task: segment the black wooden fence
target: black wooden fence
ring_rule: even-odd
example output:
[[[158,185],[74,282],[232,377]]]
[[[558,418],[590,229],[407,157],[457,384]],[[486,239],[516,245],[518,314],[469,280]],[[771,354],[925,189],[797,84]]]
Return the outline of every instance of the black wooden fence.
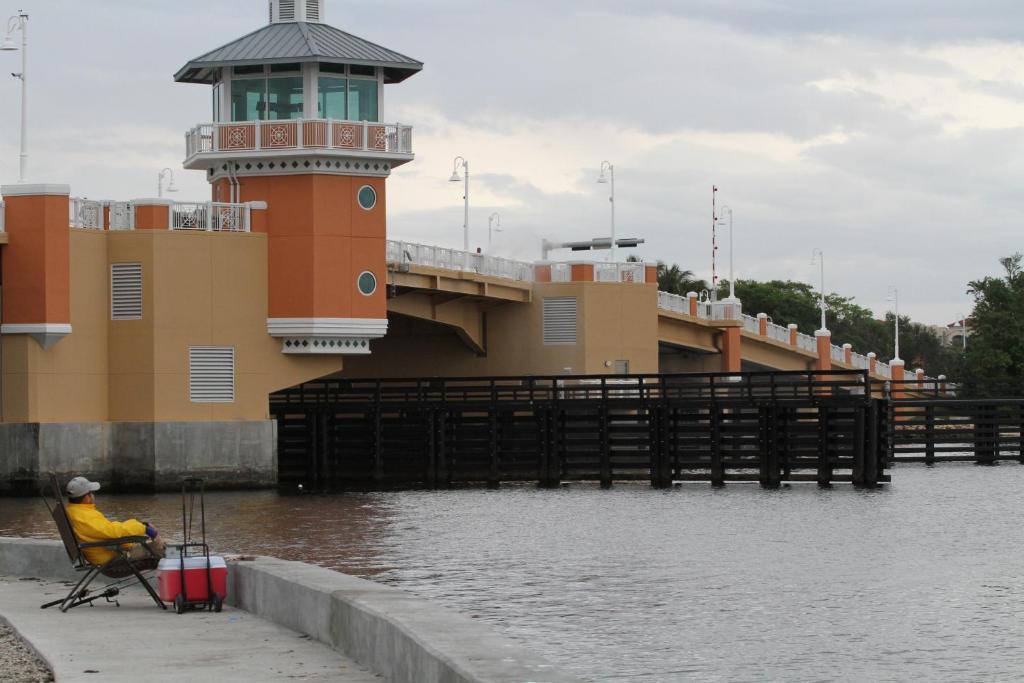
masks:
[[[646,480],[658,488],[682,481],[756,481],[769,489],[788,481],[813,481],[824,487],[840,481],[868,487],[890,480],[886,472],[890,410],[873,393],[867,373],[857,371],[723,374],[461,378],[457,379],[335,380],[312,382],[271,396],[271,412],[278,422],[279,480],[285,488],[301,484],[314,489],[440,488],[456,485],[498,485],[502,482],[534,482],[549,488],[570,481],[592,480],[609,487],[613,481]]]
[[[885,436],[890,445],[891,461],[934,463],[956,461],[966,461],[989,465],[1005,460],[1024,461],[1021,438],[1024,427],[1024,399],[984,399],[964,400],[915,397],[895,399],[888,403],[890,432]]]

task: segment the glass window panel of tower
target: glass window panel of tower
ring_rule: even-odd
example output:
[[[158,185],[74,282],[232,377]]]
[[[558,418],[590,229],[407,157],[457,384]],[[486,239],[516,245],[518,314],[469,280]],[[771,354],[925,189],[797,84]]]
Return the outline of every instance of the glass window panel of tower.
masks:
[[[350,79],[348,93],[348,120],[378,122],[378,82],[374,80]]]
[[[266,110],[266,80],[262,78],[254,78],[250,79],[236,79],[231,82],[231,121],[252,121],[264,119]]]
[[[279,119],[303,119],[303,80],[301,76],[292,77],[277,77],[267,79],[267,87],[268,119],[274,120]]]
[[[319,77],[318,82],[318,115],[320,118],[346,120],[346,98],[347,82],[346,78],[328,77]]]

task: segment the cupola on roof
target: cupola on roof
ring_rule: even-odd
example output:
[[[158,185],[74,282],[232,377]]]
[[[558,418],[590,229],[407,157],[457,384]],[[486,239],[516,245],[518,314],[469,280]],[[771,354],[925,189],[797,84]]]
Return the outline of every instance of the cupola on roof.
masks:
[[[255,64],[318,62],[375,66],[383,67],[384,83],[399,83],[423,69],[423,63],[323,23],[323,0],[272,0],[270,7],[270,24],[190,61],[174,75],[177,82],[212,84],[217,80],[216,70],[222,67]]]

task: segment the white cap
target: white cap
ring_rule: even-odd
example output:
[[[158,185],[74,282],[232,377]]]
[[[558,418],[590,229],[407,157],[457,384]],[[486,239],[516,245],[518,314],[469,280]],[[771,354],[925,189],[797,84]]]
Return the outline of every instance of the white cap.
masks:
[[[73,498],[77,498],[100,489],[100,484],[96,482],[92,482],[81,476],[77,476],[70,480],[66,487],[66,491],[69,497]]]

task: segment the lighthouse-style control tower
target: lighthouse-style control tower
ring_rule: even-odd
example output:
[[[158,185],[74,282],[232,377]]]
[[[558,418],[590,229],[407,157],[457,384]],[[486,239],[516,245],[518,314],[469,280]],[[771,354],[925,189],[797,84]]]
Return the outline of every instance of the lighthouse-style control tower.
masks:
[[[271,0],[269,25],[192,60],[174,76],[177,82],[205,84],[212,87],[212,122],[196,126],[186,134],[186,169],[203,170],[211,184],[213,202],[266,202],[266,220],[253,222],[253,230],[268,233],[268,334],[281,339],[284,353],[319,354],[367,354],[372,340],[383,336],[387,329],[386,292],[386,180],[392,169],[413,159],[411,126],[381,122],[385,85],[399,83],[422,69],[420,62],[324,24],[324,0]]]

